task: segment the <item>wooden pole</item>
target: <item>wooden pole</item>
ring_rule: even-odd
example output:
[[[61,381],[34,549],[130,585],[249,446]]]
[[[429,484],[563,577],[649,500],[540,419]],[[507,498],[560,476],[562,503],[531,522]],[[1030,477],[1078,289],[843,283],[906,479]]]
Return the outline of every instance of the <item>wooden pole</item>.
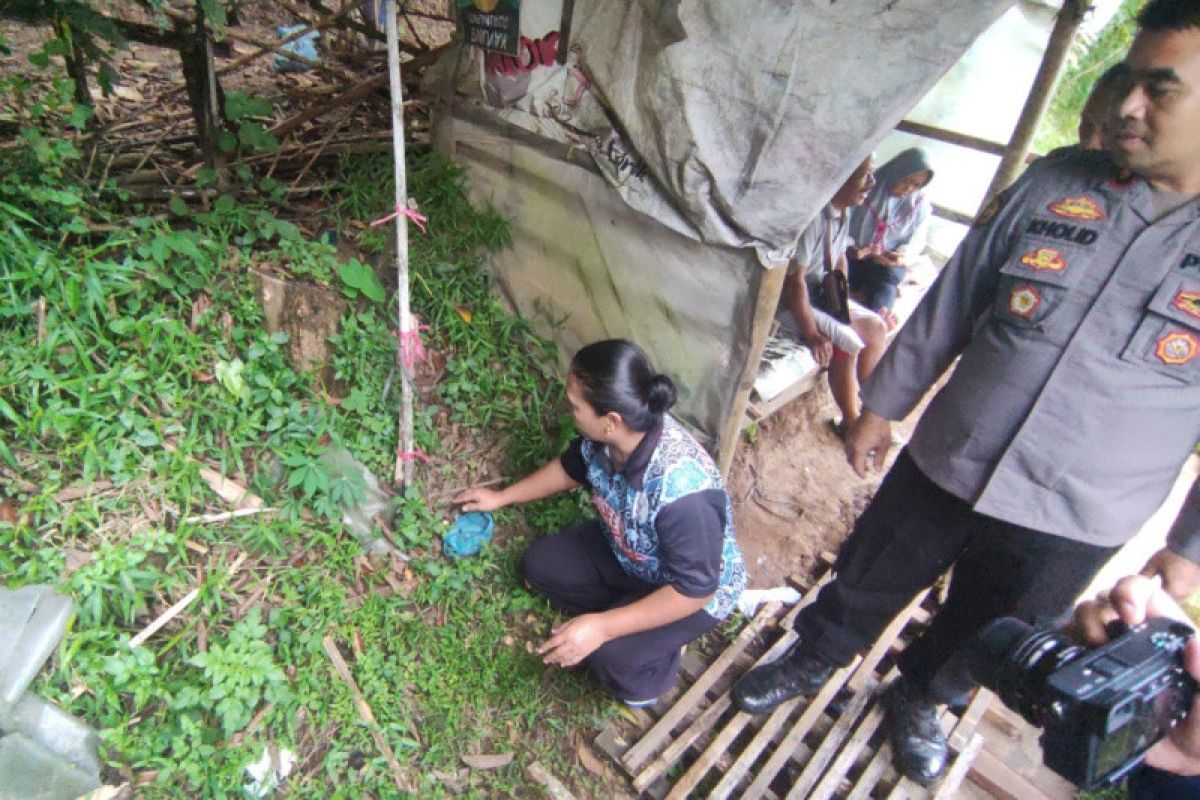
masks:
[[[1005,189],[1015,180],[1029,152],[1034,135],[1052,97],[1072,42],[1080,24],[1092,5],[1092,0],[1065,0],[1057,16],[1046,50],[1023,109],[992,181],[980,207],[980,211],[988,205],[994,196]]]
[[[732,405],[722,428],[717,448],[718,466],[723,477],[728,480],[733,458],[739,442],[742,423],[757,374],[786,275],[786,266],[781,265],[769,270],[753,264],[749,267],[757,271],[756,278],[757,287],[750,333],[749,347],[734,394]]]
[[[419,335],[413,324],[409,305],[408,245],[407,216],[398,213],[396,217],[397,293],[399,320],[399,337],[398,358],[400,362],[402,393],[399,421],[399,447],[392,484],[397,488],[411,484],[415,446],[413,426],[413,387],[411,370],[405,362],[406,337]],[[400,54],[397,24],[396,0],[388,0],[386,17],[389,73],[392,109],[395,198],[397,211],[407,208],[406,172],[403,115],[403,89],[401,81]]]

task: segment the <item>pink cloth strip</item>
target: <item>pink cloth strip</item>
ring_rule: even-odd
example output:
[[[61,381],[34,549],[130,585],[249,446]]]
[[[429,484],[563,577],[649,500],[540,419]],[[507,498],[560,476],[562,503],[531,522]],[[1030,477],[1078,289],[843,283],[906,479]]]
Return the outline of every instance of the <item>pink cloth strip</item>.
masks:
[[[399,336],[401,360],[405,367],[411,369],[414,364],[425,360],[426,354],[420,334],[420,330],[429,330],[429,325],[418,325],[415,330],[401,331]]]
[[[422,233],[427,233],[424,223],[428,221],[428,218],[417,211],[406,207],[398,206],[393,212],[369,223],[369,227],[375,227],[402,216],[412,220]]]
[[[402,461],[406,462],[416,460],[418,459],[426,464],[430,463],[430,458],[419,448],[413,451],[397,451],[397,457]]]

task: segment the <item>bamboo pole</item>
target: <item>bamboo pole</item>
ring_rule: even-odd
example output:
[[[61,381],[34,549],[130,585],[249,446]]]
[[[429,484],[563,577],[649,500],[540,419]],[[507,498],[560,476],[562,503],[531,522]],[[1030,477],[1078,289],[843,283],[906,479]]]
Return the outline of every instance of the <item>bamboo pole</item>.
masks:
[[[1041,63],[1021,114],[992,181],[980,206],[980,211],[986,208],[993,198],[1013,182],[1020,171],[1030,150],[1033,138],[1057,86],[1061,71],[1079,26],[1092,5],[1092,0],[1064,0],[1056,19]]]
[[[768,270],[753,263],[749,268],[755,271],[754,279],[757,285],[747,353],[735,391],[729,413],[723,424],[717,448],[718,467],[725,480],[729,479],[733,459],[739,442],[742,425],[764,350],[786,275],[786,265],[780,265]]]
[[[400,365],[402,392],[399,426],[399,447],[392,483],[397,488],[411,484],[415,448],[413,426],[413,392],[412,373],[405,361],[406,336],[416,335],[409,306],[408,245],[407,217],[400,213],[396,213],[397,293],[399,320],[399,337],[398,358]],[[397,212],[407,207],[406,172],[403,115],[403,90],[401,79],[396,0],[388,0],[386,17],[389,73],[392,106],[395,196]]]

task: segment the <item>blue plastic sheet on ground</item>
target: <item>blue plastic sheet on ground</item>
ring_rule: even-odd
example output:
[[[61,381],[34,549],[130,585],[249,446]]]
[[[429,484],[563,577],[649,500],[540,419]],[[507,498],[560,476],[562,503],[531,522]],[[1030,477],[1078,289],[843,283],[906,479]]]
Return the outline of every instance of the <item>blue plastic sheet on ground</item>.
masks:
[[[318,55],[316,47],[318,32],[314,30],[282,46],[283,53],[276,54],[274,60],[275,69],[282,72],[299,72],[306,71],[311,68],[307,64],[290,59],[286,55],[292,55],[312,61],[318,61]],[[277,31],[279,40],[285,39],[303,29],[306,25],[280,26]]]
[[[443,538],[443,552],[448,556],[455,558],[475,555],[479,553],[483,545],[491,541],[494,528],[493,516],[487,512],[470,512],[459,516],[452,527]]]

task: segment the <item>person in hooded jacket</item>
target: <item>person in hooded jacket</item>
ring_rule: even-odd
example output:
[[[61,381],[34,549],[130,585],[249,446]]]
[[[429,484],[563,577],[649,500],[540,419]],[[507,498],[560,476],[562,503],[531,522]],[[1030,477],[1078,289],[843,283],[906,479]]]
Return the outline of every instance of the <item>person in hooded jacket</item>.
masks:
[[[852,295],[867,308],[877,312],[890,312],[908,268],[924,249],[932,207],[925,190],[934,175],[927,152],[920,148],[911,148],[898,154],[875,172],[875,185],[863,203],[851,209],[850,234],[852,245],[848,248],[849,282]]]

